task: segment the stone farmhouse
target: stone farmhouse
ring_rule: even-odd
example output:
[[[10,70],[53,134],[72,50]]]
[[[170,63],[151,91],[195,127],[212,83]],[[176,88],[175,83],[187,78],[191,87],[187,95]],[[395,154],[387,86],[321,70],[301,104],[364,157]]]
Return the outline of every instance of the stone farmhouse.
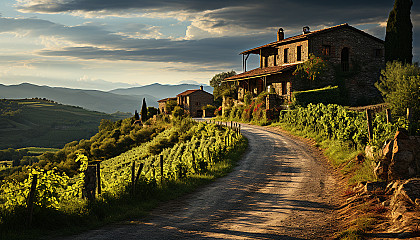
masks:
[[[170,113],[166,112],[166,105],[167,101],[177,101],[177,98],[175,97],[173,98],[168,98],[162,99],[157,101],[159,106],[158,107],[160,113],[163,113],[168,114]]]
[[[254,96],[268,89],[267,87],[274,88],[275,93],[290,102],[293,91],[297,91],[320,88],[330,85],[337,85],[345,87],[348,100],[351,105],[357,105],[371,102],[380,97],[379,91],[374,87],[374,83],[379,80],[380,70],[385,66],[384,53],[384,41],[347,24],[339,25],[311,32],[309,27],[304,27],[302,34],[284,39],[284,32],[281,27],[277,33],[277,41],[241,52],[244,72],[225,79],[229,83],[235,84],[237,87],[239,100],[243,99],[245,92],[252,92]],[[320,80],[310,83],[297,80],[292,74],[298,65],[308,60],[310,54],[320,57],[328,63],[328,70]],[[246,63],[250,54],[257,54],[260,58],[260,67],[246,72]]]
[[[160,112],[165,113],[166,102],[170,100],[177,100],[177,105],[181,107],[185,110],[189,112],[191,117],[203,117],[203,107],[209,105],[213,104],[214,98],[212,94],[207,92],[203,90],[203,86],[200,86],[200,89],[187,90],[177,95],[176,98],[168,98],[162,99],[158,101],[159,105]]]
[[[213,104],[214,99],[213,95],[203,90],[203,86],[200,86],[200,89],[188,90],[185,91],[177,95],[177,104],[189,112],[191,117],[201,117],[203,116],[203,112],[202,107]]]

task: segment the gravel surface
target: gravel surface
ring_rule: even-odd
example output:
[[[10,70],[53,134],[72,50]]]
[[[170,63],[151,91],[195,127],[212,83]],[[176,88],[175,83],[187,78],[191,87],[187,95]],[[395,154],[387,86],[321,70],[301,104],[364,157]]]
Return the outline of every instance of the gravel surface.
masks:
[[[236,168],[228,176],[219,179],[193,193],[179,199],[171,201],[153,211],[150,216],[144,219],[130,221],[87,232],[80,235],[64,238],[68,239],[175,239],[328,239],[334,231],[335,218],[334,209],[337,205],[337,185],[327,163],[314,148],[273,128],[242,124],[242,133],[249,139],[249,149]]]

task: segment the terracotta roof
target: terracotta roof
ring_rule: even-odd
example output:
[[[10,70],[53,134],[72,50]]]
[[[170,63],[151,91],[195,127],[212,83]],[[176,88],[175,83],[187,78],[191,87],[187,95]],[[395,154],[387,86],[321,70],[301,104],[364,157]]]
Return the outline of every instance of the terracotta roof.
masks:
[[[224,79],[224,81],[232,81],[232,80],[253,78],[266,76],[288,71],[294,70],[298,64],[289,64],[291,65],[276,66],[272,67],[260,68],[255,69],[239,74],[233,76],[228,78]]]
[[[346,23],[343,24],[319,30],[314,31],[307,33],[294,36],[278,41],[277,41],[261,46],[241,52],[240,54],[249,54],[253,53],[255,54],[259,54],[259,49],[273,47],[294,41],[299,40],[306,39],[315,35],[326,32],[336,30],[342,28],[349,28],[358,32],[364,35],[382,43],[384,43],[384,41],[376,37],[356,28],[351,26]]]
[[[202,91],[199,89],[195,89],[191,90],[187,90],[177,95],[177,97],[180,96],[186,96],[191,94],[192,93],[196,92],[197,91]]]
[[[169,100],[176,100],[176,98],[175,97],[171,98],[167,98],[156,101],[160,103],[161,102],[165,102]]]

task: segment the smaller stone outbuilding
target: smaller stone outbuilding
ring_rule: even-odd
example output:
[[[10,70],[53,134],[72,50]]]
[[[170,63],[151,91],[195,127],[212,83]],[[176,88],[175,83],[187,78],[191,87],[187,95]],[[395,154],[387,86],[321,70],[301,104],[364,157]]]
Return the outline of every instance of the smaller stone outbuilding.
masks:
[[[159,108],[160,113],[170,114],[166,111],[166,105],[168,101],[177,101],[177,98],[173,97],[175,98],[168,98],[162,99],[157,101],[159,105],[158,110]]]
[[[202,117],[203,115],[203,107],[209,105],[213,104],[214,98],[212,94],[207,92],[203,90],[203,86],[200,86],[200,89],[187,90],[181,93],[176,96],[177,100],[177,105],[181,106],[183,109],[189,112],[191,117]]]

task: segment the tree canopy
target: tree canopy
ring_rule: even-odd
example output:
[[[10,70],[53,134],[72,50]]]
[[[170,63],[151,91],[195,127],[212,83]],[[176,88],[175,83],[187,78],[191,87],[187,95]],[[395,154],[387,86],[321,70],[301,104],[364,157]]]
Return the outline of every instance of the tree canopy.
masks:
[[[410,16],[411,7],[413,3],[412,0],[395,0],[394,6],[389,15],[387,23],[385,41],[385,61],[399,61],[403,63],[412,63],[412,30],[413,26],[411,21]]]
[[[232,88],[230,85],[222,81],[226,78],[236,75],[236,72],[232,70],[233,71],[227,72],[222,72],[215,75],[213,77],[210,81],[210,86],[214,87],[213,93],[215,101],[220,101],[223,96],[232,94]]]
[[[379,82],[375,85],[383,95],[385,102],[389,104],[394,114],[401,116],[405,114],[407,108],[411,108],[413,110],[415,119],[419,119],[420,111],[420,69],[418,65],[410,64],[404,64],[394,61],[396,62],[387,62],[386,69],[381,72],[382,75]]]

